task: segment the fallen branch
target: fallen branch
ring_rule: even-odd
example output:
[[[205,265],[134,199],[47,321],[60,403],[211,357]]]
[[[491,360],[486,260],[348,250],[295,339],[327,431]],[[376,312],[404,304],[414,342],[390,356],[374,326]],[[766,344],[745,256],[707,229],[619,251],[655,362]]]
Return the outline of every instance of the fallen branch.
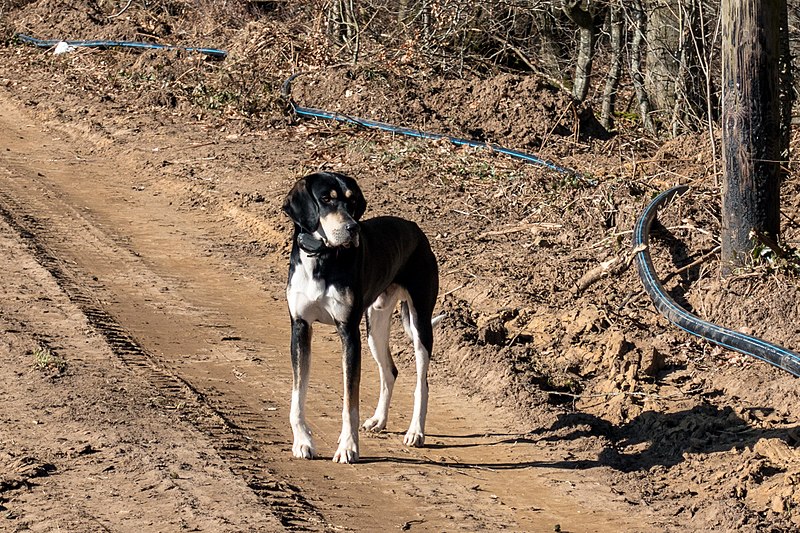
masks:
[[[617,256],[607,261],[601,262],[599,266],[588,271],[581,276],[576,283],[573,291],[576,295],[581,293],[587,288],[604,277],[607,276],[613,265],[618,261]]]
[[[703,262],[708,258],[720,252],[721,248],[719,245],[709,252],[703,255],[694,261],[676,270],[665,277],[665,281],[698,265]]]
[[[457,287],[446,292],[442,295],[442,299],[443,298],[465,287],[466,285],[467,284],[462,284]]]
[[[489,237],[498,236],[527,231],[534,229],[559,229],[563,227],[561,224],[549,223],[528,223],[497,230],[487,231],[477,236],[476,240],[484,240]]]
[[[584,291],[590,286],[604,277],[611,275],[617,276],[625,272],[630,266],[636,254],[644,248],[638,247],[631,252],[623,262],[619,262],[621,258],[616,257],[600,263],[600,265],[584,273],[577,281],[572,289],[573,295],[577,296]]]

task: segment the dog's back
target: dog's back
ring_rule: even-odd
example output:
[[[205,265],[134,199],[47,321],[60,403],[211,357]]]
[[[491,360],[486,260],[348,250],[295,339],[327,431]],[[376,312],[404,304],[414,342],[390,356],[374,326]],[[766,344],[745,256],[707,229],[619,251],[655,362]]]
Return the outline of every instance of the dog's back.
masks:
[[[417,306],[430,307],[431,314],[438,291],[438,269],[437,262],[426,236],[415,222],[391,216],[380,216],[360,222],[363,242],[363,293],[365,306],[370,305],[390,284],[395,283],[406,289],[414,300]]]

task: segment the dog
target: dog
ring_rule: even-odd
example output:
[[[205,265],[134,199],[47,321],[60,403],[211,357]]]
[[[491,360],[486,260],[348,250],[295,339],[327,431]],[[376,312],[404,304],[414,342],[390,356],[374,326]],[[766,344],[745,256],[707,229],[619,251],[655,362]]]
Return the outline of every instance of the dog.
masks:
[[[374,415],[363,423],[364,430],[379,432],[386,428],[392,392],[398,372],[389,350],[389,332],[392,313],[400,301],[404,330],[413,342],[417,374],[412,420],[403,440],[406,446],[423,447],[429,393],[427,377],[433,342],[433,312],[439,289],[438,264],[427,237],[415,223],[398,217],[383,216],[360,221],[368,205],[357,182],[347,175],[331,172],[315,172],[298,180],[286,197],[282,209],[295,223],[286,293],[291,320],[291,358],[293,377],[290,416],[293,438],[292,452],[296,458],[315,458],[315,448],[305,418],[305,407],[310,371],[312,325],[317,322],[335,326],[343,345],[343,373],[344,389],[341,433],[333,462],[354,463],[359,459],[359,396],[361,365],[361,319],[366,316],[369,348],[379,368],[380,394]]]

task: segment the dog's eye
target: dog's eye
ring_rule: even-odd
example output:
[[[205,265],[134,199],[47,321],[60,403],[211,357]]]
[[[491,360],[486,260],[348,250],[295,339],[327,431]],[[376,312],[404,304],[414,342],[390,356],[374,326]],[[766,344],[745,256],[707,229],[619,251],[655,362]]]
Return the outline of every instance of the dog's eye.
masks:
[[[331,202],[331,198],[328,196],[324,196],[319,200],[324,204],[330,204]]]

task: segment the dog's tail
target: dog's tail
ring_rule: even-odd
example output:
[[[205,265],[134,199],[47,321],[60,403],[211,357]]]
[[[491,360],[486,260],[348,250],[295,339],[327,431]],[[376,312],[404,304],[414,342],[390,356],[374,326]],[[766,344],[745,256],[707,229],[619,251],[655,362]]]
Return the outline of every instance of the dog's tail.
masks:
[[[409,338],[413,338],[410,323],[410,313],[408,303],[405,301],[401,301],[401,316],[403,327],[406,333]],[[434,330],[446,315],[445,312],[431,318],[431,324]]]

